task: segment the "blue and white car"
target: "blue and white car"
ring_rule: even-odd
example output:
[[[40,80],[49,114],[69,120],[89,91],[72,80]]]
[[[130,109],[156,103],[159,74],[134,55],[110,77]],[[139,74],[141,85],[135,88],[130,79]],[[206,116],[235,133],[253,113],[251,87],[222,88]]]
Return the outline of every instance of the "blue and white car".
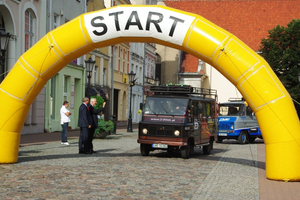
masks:
[[[262,138],[261,132],[255,116],[251,109],[243,99],[229,99],[229,102],[219,104],[219,113],[218,122],[219,130],[217,136],[217,142],[221,143],[225,139],[236,139],[239,143],[244,144],[249,143],[247,142],[253,143],[256,138]]]

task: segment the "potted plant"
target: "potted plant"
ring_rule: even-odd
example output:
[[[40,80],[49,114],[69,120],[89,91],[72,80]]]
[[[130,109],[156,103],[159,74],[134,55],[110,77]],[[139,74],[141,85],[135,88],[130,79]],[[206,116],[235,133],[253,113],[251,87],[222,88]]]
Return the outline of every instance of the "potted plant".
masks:
[[[114,129],[114,123],[110,120],[106,121],[102,119],[99,119],[98,122],[98,126],[95,131],[94,133],[94,137],[99,138],[105,138],[109,133],[111,131]]]

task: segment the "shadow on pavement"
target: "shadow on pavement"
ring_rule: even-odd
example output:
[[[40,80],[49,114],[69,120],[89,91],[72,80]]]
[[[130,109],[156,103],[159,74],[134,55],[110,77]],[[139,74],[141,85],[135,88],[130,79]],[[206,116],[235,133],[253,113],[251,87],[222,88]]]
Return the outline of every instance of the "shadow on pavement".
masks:
[[[109,152],[118,150],[116,149],[106,149],[102,150],[98,150],[96,154],[80,154],[76,153],[72,154],[66,154],[56,155],[58,154],[50,155],[45,155],[26,157],[19,157],[17,164],[36,161],[61,159],[76,158],[89,157],[93,158],[110,157],[140,157],[141,159],[148,158],[172,158],[176,159],[179,158],[177,162],[186,162],[189,160],[182,159],[181,156],[180,151],[175,151],[177,152],[170,153],[163,151],[151,151],[149,156],[145,157],[141,156],[139,152],[137,153],[132,152],[114,153],[109,153]],[[219,156],[215,154],[223,153],[227,151],[227,149],[222,149],[214,148],[210,155],[204,155],[201,149],[195,148],[195,154],[190,157],[190,160],[199,160],[199,162],[207,160],[214,161],[218,161],[222,159],[222,162],[232,163],[259,168],[265,170],[265,162],[259,162],[255,160],[251,160],[247,159]],[[24,156],[28,153],[39,153],[39,151],[21,151],[19,156]]]

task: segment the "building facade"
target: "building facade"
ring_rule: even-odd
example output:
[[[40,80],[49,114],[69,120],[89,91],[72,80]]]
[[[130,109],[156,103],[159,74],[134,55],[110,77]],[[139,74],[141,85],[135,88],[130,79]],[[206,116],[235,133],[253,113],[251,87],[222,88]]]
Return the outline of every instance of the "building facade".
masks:
[[[45,23],[46,25],[46,5],[45,1],[37,1],[25,0],[21,1],[13,0],[0,1],[0,18],[1,28],[6,32],[12,34],[9,40],[4,62],[1,67],[1,73],[0,80],[2,81],[10,70],[11,70],[15,63],[22,54],[36,43],[40,39],[46,34]],[[22,129],[21,134],[39,133],[44,131],[45,105],[45,88],[43,88],[31,106],[27,116],[26,120]]]
[[[160,3],[176,9],[198,14],[235,35],[251,48],[258,53],[261,39],[267,37],[269,30],[278,25],[286,26],[291,20],[300,18],[300,0],[280,0],[276,1],[266,0],[242,0],[238,1],[234,0],[226,0],[218,1],[212,0],[194,1],[180,0],[182,1],[172,0],[166,0]],[[227,101],[231,97],[238,98],[242,96],[235,86],[222,75],[222,74],[206,63],[203,69],[205,74],[201,79],[202,83],[202,87],[216,89],[218,90],[219,102]],[[196,72],[195,69],[198,67],[199,59],[191,55],[187,54],[183,59],[182,63],[186,64],[186,66],[181,66],[180,77],[181,81],[179,82],[188,84],[192,81],[182,80],[182,77],[187,77],[183,74],[189,74],[191,71]],[[173,54],[175,58],[177,53]]]
[[[133,123],[137,123],[141,121],[141,114],[138,113],[139,108],[140,110],[140,105],[143,101],[144,96],[143,92],[144,90],[143,86],[144,76],[144,68],[145,48],[146,43],[130,43],[130,73],[131,71],[136,74],[135,76],[136,80],[135,82],[135,86],[132,87],[132,94],[129,93],[129,98],[132,98],[131,104],[132,114],[132,121]],[[128,103],[128,107],[130,107],[129,105]]]
[[[107,95],[108,99],[107,99],[105,108],[103,112],[104,116],[103,116],[105,120],[111,119],[111,114],[112,106],[111,102],[112,92],[112,77],[111,54],[111,46],[107,46],[107,47],[98,48],[94,50],[88,54],[86,56],[87,60],[90,56],[95,62],[95,66],[94,66],[91,78],[92,95],[100,95],[100,90],[103,90]],[[105,2],[101,0],[97,0],[99,1],[87,1],[87,12],[97,11],[103,9],[105,9]],[[88,79],[86,79],[86,87],[88,83]],[[98,93],[93,93],[93,91],[95,91]]]
[[[45,131],[48,132],[61,131],[60,116],[60,109],[63,105],[63,101],[69,101],[69,108],[68,108],[71,112],[70,119],[69,128],[74,129],[78,127],[77,123],[78,119],[78,109],[82,102],[82,99],[85,95],[85,82],[86,78],[84,64],[85,57],[79,57],[67,65],[53,77],[49,80],[46,86],[45,105],[46,103],[45,112]],[[49,0],[51,1],[46,1],[46,12],[44,13],[47,17],[46,23],[46,27],[47,32],[48,32],[64,24],[82,14],[86,12],[86,6],[85,1]]]

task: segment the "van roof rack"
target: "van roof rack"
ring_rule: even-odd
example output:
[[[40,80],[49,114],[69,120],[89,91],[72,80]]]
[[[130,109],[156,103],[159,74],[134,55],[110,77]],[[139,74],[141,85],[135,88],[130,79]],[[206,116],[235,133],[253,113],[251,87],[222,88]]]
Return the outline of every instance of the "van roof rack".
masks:
[[[236,98],[232,97],[227,100],[230,102],[235,102],[240,101],[244,101],[246,100],[242,97],[243,98]]]
[[[178,94],[194,96],[200,95],[205,97],[206,96],[214,96],[215,99],[217,96],[217,90],[213,89],[211,89],[192,87],[191,85],[187,85],[175,84],[176,85],[170,84],[166,84],[164,85],[154,86],[150,86],[150,91],[154,92],[154,94]]]

